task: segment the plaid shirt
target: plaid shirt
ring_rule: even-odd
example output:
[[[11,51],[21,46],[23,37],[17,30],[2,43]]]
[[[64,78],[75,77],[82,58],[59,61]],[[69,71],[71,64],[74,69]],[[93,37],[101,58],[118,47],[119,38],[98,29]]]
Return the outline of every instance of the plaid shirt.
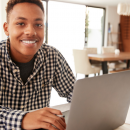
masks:
[[[9,40],[5,40],[5,41],[0,42],[0,94],[0,130],[17,130],[21,129],[21,124],[23,116],[29,111],[31,110],[38,109],[45,107],[49,107],[51,91],[52,87],[55,88],[58,93],[60,97],[66,97],[68,102],[72,101],[71,100],[75,79],[71,70],[66,61],[59,51],[58,52],[55,48],[45,44],[42,45],[35,56],[34,66],[32,74],[28,77],[27,81],[24,85],[20,76],[20,71],[18,67],[14,62],[12,62],[9,52],[10,45],[10,41]]]

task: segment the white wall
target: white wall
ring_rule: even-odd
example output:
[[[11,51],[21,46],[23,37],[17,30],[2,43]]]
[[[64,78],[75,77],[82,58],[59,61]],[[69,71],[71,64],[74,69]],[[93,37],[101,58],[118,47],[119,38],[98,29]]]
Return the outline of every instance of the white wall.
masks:
[[[107,22],[111,24],[112,26],[112,32],[118,32],[118,25],[120,22],[120,17],[117,13],[117,7],[115,6],[109,6],[108,9],[108,18]],[[117,42],[118,35],[116,34],[112,34],[112,40],[113,42]],[[111,42],[110,35],[109,37],[109,41]],[[116,47],[119,45],[115,44],[115,48]]]
[[[6,11],[5,10],[8,0],[0,0],[0,40],[3,40],[7,38],[7,37],[4,32],[3,29],[3,23],[6,22]]]
[[[118,28],[118,25],[120,21],[120,17],[117,13],[117,7],[115,6],[116,7],[110,6],[108,8],[108,22],[110,22],[113,26],[113,32],[117,32]]]
[[[111,23],[112,24],[113,32],[117,32],[118,30],[118,25],[120,22],[120,17],[117,13],[117,7],[115,6],[107,6],[106,9],[106,14],[105,29],[105,45],[103,46],[107,46],[108,31],[108,23]],[[114,41],[116,40],[117,36],[118,35],[116,35],[112,37]]]

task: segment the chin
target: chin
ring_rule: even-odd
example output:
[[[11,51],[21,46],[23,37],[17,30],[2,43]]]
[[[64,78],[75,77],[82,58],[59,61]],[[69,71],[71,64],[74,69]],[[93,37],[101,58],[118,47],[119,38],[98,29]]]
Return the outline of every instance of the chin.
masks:
[[[26,53],[22,54],[25,56],[32,57],[37,53],[32,52],[34,53]]]

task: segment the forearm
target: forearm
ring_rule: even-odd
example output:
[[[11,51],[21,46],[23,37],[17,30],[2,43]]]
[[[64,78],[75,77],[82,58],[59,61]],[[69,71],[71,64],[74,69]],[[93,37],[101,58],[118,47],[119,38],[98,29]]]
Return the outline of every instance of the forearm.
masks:
[[[13,110],[9,108],[3,107],[5,106],[0,106],[0,129],[3,130],[1,129],[11,130],[13,129],[17,130],[21,130],[21,125],[23,117],[26,113],[27,113],[29,112],[25,112],[20,110]]]

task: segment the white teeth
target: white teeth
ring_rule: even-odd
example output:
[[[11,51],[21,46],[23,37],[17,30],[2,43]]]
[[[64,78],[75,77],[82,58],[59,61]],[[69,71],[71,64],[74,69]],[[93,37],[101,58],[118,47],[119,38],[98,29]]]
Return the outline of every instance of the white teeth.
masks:
[[[27,44],[32,44],[36,42],[37,41],[21,41]]]

